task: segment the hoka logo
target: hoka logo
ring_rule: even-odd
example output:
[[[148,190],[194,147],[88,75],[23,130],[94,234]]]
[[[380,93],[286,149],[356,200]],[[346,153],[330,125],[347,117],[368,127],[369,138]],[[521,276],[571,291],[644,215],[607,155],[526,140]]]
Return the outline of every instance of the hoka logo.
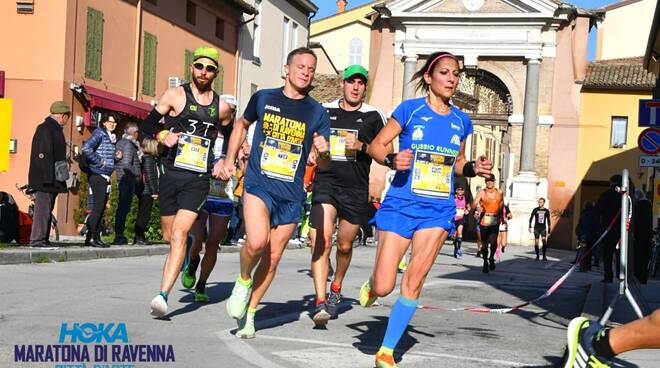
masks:
[[[453,137],[451,139],[451,143],[456,145],[460,145],[460,139],[458,135],[453,135]]]
[[[60,328],[59,343],[63,345],[69,336],[69,343],[107,343],[111,344],[119,340],[120,342],[127,343],[129,342],[125,323],[119,323],[115,325],[115,323],[99,323],[98,325],[91,323],[73,323],[71,327],[66,323],[62,323]]]

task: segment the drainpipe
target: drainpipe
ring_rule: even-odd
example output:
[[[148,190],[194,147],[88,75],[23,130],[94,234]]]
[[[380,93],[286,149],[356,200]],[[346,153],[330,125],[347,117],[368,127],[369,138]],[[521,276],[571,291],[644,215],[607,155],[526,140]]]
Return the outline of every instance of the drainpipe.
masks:
[[[132,97],[134,101],[138,101],[139,83],[140,57],[141,41],[142,17],[142,0],[138,0],[136,6],[136,19],[135,42],[135,46],[134,51],[135,59],[134,66],[133,95]]]
[[[311,25],[311,20],[317,13],[318,12],[313,12],[309,15],[308,20],[308,24],[307,43],[307,47],[309,47],[310,43]]]
[[[237,111],[237,115],[240,110],[243,103],[244,102],[240,95],[241,95],[242,83],[241,73],[243,68],[241,43],[242,27],[253,21],[256,17],[258,13],[253,15],[253,17],[242,22],[239,22],[237,26],[236,49],[235,56],[236,54],[236,66],[235,70],[236,90],[235,95],[238,100],[239,106],[236,107]]]

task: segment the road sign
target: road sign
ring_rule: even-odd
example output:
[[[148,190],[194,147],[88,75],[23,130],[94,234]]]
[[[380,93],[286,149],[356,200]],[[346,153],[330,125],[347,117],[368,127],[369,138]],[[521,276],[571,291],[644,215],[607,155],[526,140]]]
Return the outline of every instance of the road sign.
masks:
[[[650,155],[640,155],[639,162],[639,166],[642,167],[653,167],[660,168],[660,156]]]
[[[640,134],[638,138],[638,146],[641,151],[646,154],[650,155],[654,155],[660,153],[660,129],[656,128],[648,128],[643,130]]]
[[[638,127],[647,127],[660,126],[660,100],[649,100],[639,99],[639,104]]]

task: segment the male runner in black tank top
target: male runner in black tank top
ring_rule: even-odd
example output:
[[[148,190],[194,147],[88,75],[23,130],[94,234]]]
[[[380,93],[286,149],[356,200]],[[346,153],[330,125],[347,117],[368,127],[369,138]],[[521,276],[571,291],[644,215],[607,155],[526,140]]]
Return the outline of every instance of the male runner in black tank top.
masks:
[[[545,200],[544,198],[539,198],[538,203],[538,207],[533,209],[529,219],[529,231],[533,232],[535,240],[535,246],[536,260],[539,261],[539,238],[541,238],[542,244],[542,251],[543,261],[547,261],[546,255],[547,245],[547,237],[550,231],[550,219],[551,215],[549,209],[544,208]]]
[[[162,156],[159,198],[163,238],[170,243],[170,251],[165,262],[160,292],[151,302],[151,314],[159,318],[167,314],[167,297],[175,282],[184,260],[188,233],[206,199],[209,189],[209,180],[215,140],[221,127],[230,123],[231,109],[212,89],[213,80],[217,77],[219,54],[217,50],[210,47],[199,47],[194,53],[191,67],[192,83],[169,89],[163,94],[155,108],[140,126],[144,136],[153,136],[166,147]],[[164,126],[157,123],[164,117]]]

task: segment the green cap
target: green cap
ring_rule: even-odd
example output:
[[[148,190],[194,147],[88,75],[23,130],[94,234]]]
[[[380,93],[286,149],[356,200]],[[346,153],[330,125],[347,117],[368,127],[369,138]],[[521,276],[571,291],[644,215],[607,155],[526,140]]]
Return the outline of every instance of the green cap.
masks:
[[[359,65],[355,64],[357,65],[352,65],[347,67],[344,71],[343,75],[343,79],[346,80],[356,75],[358,75],[362,76],[366,79],[368,79],[368,72],[363,66]]]
[[[71,109],[69,105],[63,101],[56,101],[51,104],[50,109],[50,113],[53,114],[69,114],[71,113]]]
[[[198,48],[194,51],[193,58],[193,62],[200,58],[208,58],[212,60],[216,65],[216,67],[219,63],[219,54],[218,50],[212,47],[204,46]]]

